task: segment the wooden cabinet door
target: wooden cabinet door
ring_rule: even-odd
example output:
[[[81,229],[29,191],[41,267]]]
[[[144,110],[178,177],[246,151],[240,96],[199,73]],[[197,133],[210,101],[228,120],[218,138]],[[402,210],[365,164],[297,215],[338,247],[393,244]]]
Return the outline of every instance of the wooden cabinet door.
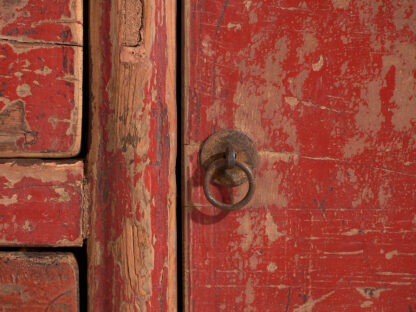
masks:
[[[185,0],[184,9],[184,130],[183,134],[184,184],[184,250],[185,310],[192,311],[416,311],[416,6],[414,0],[258,0],[227,0],[219,1]],[[228,128],[239,129],[257,143],[259,162],[255,173],[257,188],[253,199],[246,207],[229,213],[212,207],[205,198],[202,185],[204,175],[199,158],[201,143],[217,131]],[[231,201],[237,201],[247,190],[244,186],[231,191]],[[218,199],[225,200],[224,191],[211,186]]]

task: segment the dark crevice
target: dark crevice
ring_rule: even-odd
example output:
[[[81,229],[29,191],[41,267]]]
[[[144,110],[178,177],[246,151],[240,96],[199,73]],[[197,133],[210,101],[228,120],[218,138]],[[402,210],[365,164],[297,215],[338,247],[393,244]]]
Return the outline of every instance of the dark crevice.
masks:
[[[83,52],[82,81],[82,114],[81,147],[80,152],[77,156],[77,158],[86,158],[88,149],[89,131],[89,126],[90,122],[89,118],[90,106],[89,108],[90,96],[90,66],[89,43],[89,8],[88,1],[84,1],[83,10]]]
[[[15,38],[11,38],[1,37],[0,40],[0,42],[10,43],[25,44],[37,45],[50,46],[66,46],[81,47],[83,46],[73,43],[67,43],[48,41],[39,41],[35,40],[31,41],[20,40]]]

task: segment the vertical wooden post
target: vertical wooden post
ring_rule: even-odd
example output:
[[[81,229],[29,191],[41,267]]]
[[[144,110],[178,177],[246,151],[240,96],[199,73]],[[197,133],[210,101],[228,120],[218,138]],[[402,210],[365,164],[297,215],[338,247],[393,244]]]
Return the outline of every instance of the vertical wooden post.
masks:
[[[87,166],[91,189],[91,234],[87,242],[89,262],[89,311],[176,311],[176,237],[175,202],[176,194],[175,175],[176,143],[175,26],[176,2],[172,0],[91,0],[90,5],[90,75],[91,95],[90,143]]]

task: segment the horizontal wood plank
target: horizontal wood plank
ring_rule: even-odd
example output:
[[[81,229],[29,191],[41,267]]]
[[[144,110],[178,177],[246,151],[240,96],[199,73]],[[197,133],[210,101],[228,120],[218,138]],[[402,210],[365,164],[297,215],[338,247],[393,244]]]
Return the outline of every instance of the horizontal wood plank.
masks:
[[[86,202],[83,190],[83,161],[59,162],[22,161],[11,161],[0,163],[0,246],[81,246],[84,235],[83,227],[85,214],[84,207]]]
[[[22,312],[49,311],[63,311],[72,312],[79,311],[78,265],[73,255],[68,253],[44,253],[2,252],[0,255],[0,306],[2,311],[18,311]]]

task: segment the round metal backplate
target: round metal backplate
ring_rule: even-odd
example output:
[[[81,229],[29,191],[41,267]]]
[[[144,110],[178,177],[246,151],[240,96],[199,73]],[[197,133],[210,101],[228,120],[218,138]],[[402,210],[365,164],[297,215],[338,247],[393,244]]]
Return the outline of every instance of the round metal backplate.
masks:
[[[225,154],[227,147],[231,145],[235,150],[236,154],[236,158],[238,161],[246,163],[252,170],[257,167],[257,151],[254,142],[245,134],[237,130],[227,129],[215,133],[204,142],[202,146],[200,155],[201,163],[205,171],[206,171],[210,164],[214,161],[220,158],[225,158]],[[236,167],[232,169],[226,169],[221,172],[217,172],[214,176],[212,181],[217,185],[226,186],[237,186],[242,184],[247,181],[247,176],[240,168]]]

